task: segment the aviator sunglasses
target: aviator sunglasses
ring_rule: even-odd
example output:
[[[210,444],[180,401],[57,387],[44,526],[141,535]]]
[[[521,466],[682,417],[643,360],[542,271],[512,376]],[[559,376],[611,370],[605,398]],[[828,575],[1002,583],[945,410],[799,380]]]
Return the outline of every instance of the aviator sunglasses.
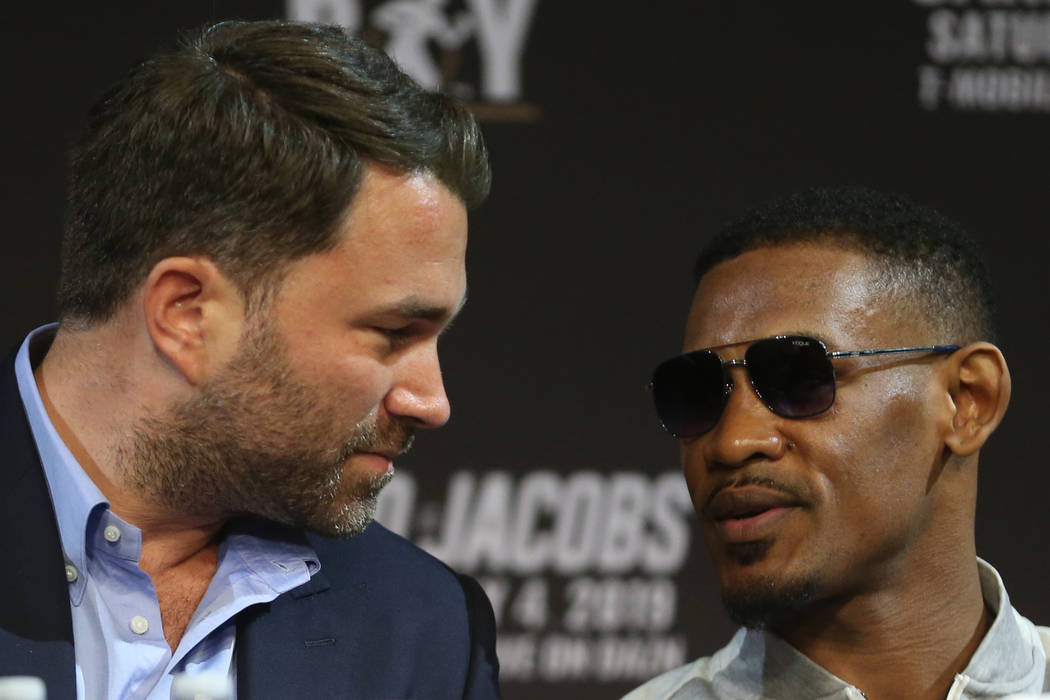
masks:
[[[960,349],[958,345],[945,345],[829,352],[821,340],[803,336],[779,336],[753,341],[745,341],[687,353],[663,362],[654,370],[650,386],[657,413],[665,429],[676,438],[696,437],[710,431],[718,422],[734,386],[728,367],[745,366],[752,388],[772,413],[785,418],[804,418],[817,415],[829,409],[835,401],[836,380],[832,359],[896,353],[950,353]],[[751,342],[742,360],[723,361],[713,350]]]

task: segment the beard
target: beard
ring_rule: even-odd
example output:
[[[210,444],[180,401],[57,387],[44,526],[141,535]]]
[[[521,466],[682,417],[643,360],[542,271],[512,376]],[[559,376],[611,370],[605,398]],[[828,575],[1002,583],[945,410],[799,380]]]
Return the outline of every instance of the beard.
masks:
[[[356,473],[345,464],[357,452],[406,451],[412,443],[413,428],[396,421],[379,422],[376,411],[348,425],[338,396],[326,388],[298,377],[291,366],[283,339],[266,320],[266,310],[259,310],[241,339],[237,355],[218,374],[204,383],[192,397],[174,403],[165,416],[150,416],[138,423],[128,443],[117,451],[122,478],[140,494],[163,507],[192,516],[229,518],[240,515],[254,515],[327,536],[350,536],[363,530],[374,518],[377,496],[392,474]]]
[[[753,629],[762,629],[779,627],[814,602],[817,596],[817,584],[813,581],[804,579],[791,581],[785,581],[768,577],[762,577],[734,587],[723,590],[723,603],[731,619],[738,624]]]

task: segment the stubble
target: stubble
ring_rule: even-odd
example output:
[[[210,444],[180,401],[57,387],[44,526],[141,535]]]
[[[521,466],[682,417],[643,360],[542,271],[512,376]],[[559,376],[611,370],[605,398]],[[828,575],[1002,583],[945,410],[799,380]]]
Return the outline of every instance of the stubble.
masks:
[[[341,402],[325,387],[315,386],[294,375],[283,340],[260,311],[243,336],[237,356],[191,397],[176,403],[162,416],[151,416],[138,423],[129,441],[118,450],[122,476],[131,487],[155,504],[191,516],[230,518],[241,515],[254,515],[328,536],[348,536],[362,531],[374,518],[377,496],[392,475],[372,473],[362,474],[347,468],[347,461],[355,452],[406,451],[412,442],[412,429],[400,422],[379,422],[375,413],[348,425],[340,409]]]

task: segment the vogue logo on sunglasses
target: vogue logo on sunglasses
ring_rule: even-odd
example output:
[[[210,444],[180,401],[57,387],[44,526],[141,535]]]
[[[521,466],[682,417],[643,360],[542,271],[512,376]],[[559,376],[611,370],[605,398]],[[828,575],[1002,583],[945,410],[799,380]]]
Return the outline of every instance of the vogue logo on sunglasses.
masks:
[[[657,414],[664,428],[672,435],[679,438],[700,436],[712,429],[718,422],[734,386],[727,369],[734,366],[745,366],[752,387],[764,404],[776,415],[788,418],[803,418],[817,415],[831,408],[835,400],[836,380],[832,360],[847,357],[859,357],[895,353],[951,353],[960,348],[956,345],[887,348],[829,352],[822,341],[804,336],[777,336],[770,338],[740,342],[687,353],[665,361],[654,370],[650,386]],[[750,343],[742,360],[724,361],[714,350]]]

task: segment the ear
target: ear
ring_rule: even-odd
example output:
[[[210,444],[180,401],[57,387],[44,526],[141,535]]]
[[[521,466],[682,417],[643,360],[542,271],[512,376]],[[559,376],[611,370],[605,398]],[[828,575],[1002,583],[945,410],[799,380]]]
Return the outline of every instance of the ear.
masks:
[[[143,302],[146,329],[157,352],[179,371],[190,385],[198,385],[220,366],[224,365],[236,348],[244,318],[245,304],[239,291],[209,258],[173,257],[163,259],[153,267],[144,285]]]
[[[945,370],[949,372],[949,393],[955,409],[945,442],[946,446],[957,456],[968,456],[977,452],[1000,423],[1006,411],[1011,393],[1011,378],[1003,355],[997,347],[987,342],[979,342],[968,345],[952,354],[948,359]]]

